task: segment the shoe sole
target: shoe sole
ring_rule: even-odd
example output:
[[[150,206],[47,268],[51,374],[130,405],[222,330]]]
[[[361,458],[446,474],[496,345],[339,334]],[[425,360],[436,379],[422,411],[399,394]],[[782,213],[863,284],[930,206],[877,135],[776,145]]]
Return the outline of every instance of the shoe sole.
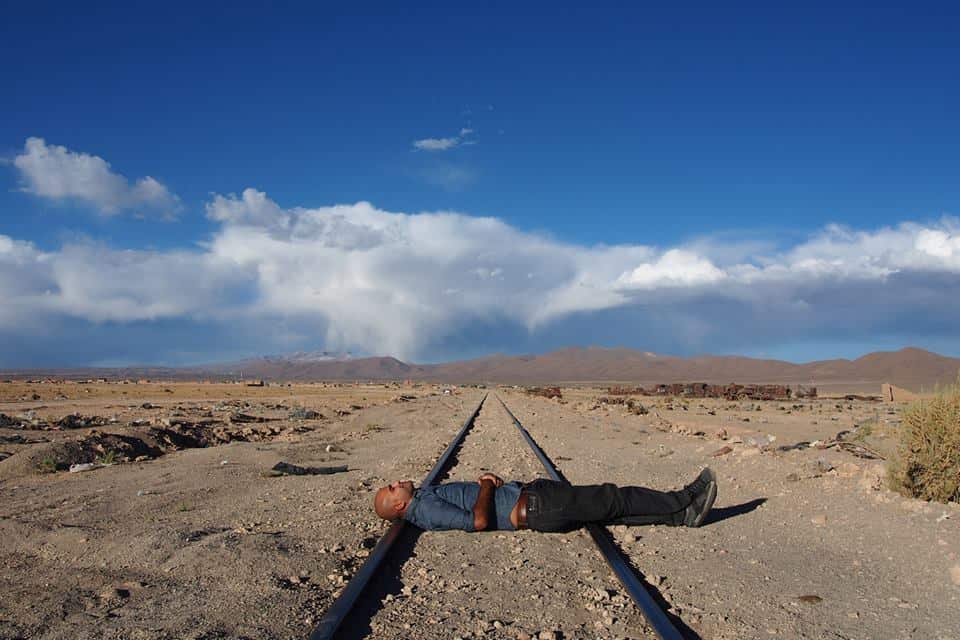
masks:
[[[694,527],[700,527],[707,515],[711,510],[717,495],[717,484],[715,480],[711,480],[711,481],[707,488],[707,495],[703,510],[699,513],[691,526]]]

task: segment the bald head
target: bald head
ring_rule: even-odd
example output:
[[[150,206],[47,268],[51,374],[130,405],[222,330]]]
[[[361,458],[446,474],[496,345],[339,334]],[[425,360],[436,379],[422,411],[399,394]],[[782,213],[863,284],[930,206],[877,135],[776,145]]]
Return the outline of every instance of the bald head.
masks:
[[[374,509],[378,516],[386,520],[395,521],[403,516],[413,496],[414,490],[412,481],[397,481],[387,486],[380,488],[374,496]]]

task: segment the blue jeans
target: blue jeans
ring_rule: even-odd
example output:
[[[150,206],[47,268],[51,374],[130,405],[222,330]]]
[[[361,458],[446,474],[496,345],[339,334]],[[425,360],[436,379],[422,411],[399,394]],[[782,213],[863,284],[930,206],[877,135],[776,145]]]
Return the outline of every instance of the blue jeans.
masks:
[[[587,523],[635,525],[663,524],[676,526],[682,524],[685,508],[691,503],[693,496],[686,490],[663,492],[636,486],[619,487],[611,483],[596,485],[575,486],[547,479],[538,479],[523,487],[528,494],[527,521],[530,529],[545,532],[562,532],[578,528]]]

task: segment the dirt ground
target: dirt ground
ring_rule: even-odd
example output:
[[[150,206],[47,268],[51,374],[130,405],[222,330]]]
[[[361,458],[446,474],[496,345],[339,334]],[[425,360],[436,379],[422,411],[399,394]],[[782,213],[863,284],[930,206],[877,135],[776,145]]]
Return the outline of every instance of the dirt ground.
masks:
[[[299,384],[291,386],[179,383],[11,383],[0,388],[0,623],[0,638],[305,638],[387,528],[370,508],[374,489],[395,478],[422,479],[487,390],[441,386]],[[899,420],[896,408],[882,403],[833,399],[775,402],[635,398],[632,409],[598,389],[565,389],[562,400],[530,396],[518,389],[492,389],[448,477],[472,481],[485,470],[524,481],[544,474],[496,399],[501,397],[573,483],[617,482],[667,489],[682,486],[709,464],[720,478],[715,511],[704,528],[611,527],[612,538],[687,636],[707,638],[960,638],[960,507],[906,499],[883,487],[884,461],[859,456],[890,453]],[[424,533],[408,528],[397,552],[342,630],[345,638],[646,638],[653,636],[584,531],[548,535],[534,532]],[[329,469],[330,474],[272,477],[268,471],[278,462]],[[70,473],[70,464],[89,464],[90,471]]]

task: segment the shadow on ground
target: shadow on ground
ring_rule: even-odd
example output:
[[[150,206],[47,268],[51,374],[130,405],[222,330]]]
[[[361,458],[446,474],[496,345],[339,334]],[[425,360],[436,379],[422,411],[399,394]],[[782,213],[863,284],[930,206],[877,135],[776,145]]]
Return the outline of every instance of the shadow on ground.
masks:
[[[702,526],[707,526],[726,519],[746,514],[753,511],[766,502],[767,498],[759,498],[743,503],[726,507],[712,509],[708,515]]]

